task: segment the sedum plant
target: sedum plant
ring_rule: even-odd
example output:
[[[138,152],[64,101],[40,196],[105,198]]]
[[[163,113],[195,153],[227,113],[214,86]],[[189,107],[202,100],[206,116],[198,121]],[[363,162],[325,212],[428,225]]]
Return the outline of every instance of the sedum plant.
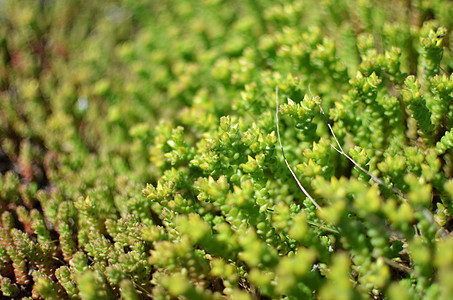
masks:
[[[127,1],[22,1],[0,0],[0,290],[4,297],[30,299],[370,299],[452,299],[453,259],[452,219],[453,203],[453,87],[451,41],[453,5],[448,1],[328,1]]]

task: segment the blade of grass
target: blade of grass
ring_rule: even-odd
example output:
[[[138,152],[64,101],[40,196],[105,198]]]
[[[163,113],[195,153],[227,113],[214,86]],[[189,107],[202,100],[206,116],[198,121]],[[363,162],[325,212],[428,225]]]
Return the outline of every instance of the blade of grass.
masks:
[[[303,186],[298,179],[296,175],[293,171],[291,167],[286,158],[282,144],[279,129],[279,113],[278,92],[278,85],[276,88],[276,123],[278,140],[279,142],[283,157],[286,164],[293,177],[297,183],[299,187],[305,195],[312,203],[318,210],[322,210],[322,209],[319,205],[311,196]]]

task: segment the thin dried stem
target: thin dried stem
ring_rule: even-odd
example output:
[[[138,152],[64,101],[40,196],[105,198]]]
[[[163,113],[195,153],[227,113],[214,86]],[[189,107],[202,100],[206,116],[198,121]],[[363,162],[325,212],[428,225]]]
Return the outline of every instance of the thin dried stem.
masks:
[[[404,201],[408,201],[408,197],[397,188],[389,185],[379,178],[373,175],[352,159],[349,155],[345,153],[338,140],[331,126],[328,121],[328,119],[320,104],[319,107],[320,111],[323,116],[328,127],[339,149],[332,145],[330,146],[333,148],[339,153],[345,157],[350,161],[360,170],[364,173],[371,177],[372,180],[377,184],[385,187],[392,190],[396,194],[401,197]],[[431,212],[425,209],[423,211],[423,215],[431,224],[435,225],[434,217]],[[441,237],[445,237],[448,236],[448,232],[445,229],[440,232]],[[418,235],[418,231],[416,226],[414,225],[416,235]],[[308,88],[312,96],[310,85]],[[386,263],[391,265],[387,260]]]
[[[285,162],[293,177],[297,183],[299,187],[305,195],[312,203],[317,209],[322,210],[322,209],[318,204],[311,196],[303,186],[298,179],[296,175],[293,171],[286,158],[282,144],[279,129],[279,113],[278,92],[278,85],[276,88],[276,123],[278,140],[279,142],[283,157]]]
[[[331,145],[336,151],[345,157],[351,162],[360,170],[364,173],[371,177],[372,180],[379,185],[380,185],[392,190],[393,192],[399,196],[404,199],[408,198],[398,189],[392,186],[387,185],[384,181],[373,175],[359,164],[347,154],[345,153],[338,140],[329,122],[327,117],[322,108],[321,105],[318,105],[321,113],[323,115],[325,122],[327,125],[332,135],[333,136],[338,147],[338,150],[335,146]],[[310,86],[308,88],[310,93],[313,98],[313,94],[311,93]]]

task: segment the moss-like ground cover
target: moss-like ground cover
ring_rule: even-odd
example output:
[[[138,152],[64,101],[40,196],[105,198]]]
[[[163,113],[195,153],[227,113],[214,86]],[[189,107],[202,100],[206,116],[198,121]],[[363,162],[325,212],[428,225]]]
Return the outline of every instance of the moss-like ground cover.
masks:
[[[453,151],[453,38],[453,2],[445,0],[372,0],[270,1],[164,0],[160,1],[0,0],[0,289],[4,297],[43,299],[339,299],[453,299]]]

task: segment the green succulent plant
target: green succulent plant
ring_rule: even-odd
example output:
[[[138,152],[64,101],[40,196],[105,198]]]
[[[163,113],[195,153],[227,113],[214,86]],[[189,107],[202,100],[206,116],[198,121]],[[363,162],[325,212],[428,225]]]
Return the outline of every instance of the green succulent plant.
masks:
[[[449,299],[453,297],[452,215],[453,207],[453,63],[452,54],[453,4],[449,1],[391,1],[359,0],[321,1],[251,0],[155,1],[2,0],[0,6],[0,289],[4,297],[28,299],[363,299]]]

